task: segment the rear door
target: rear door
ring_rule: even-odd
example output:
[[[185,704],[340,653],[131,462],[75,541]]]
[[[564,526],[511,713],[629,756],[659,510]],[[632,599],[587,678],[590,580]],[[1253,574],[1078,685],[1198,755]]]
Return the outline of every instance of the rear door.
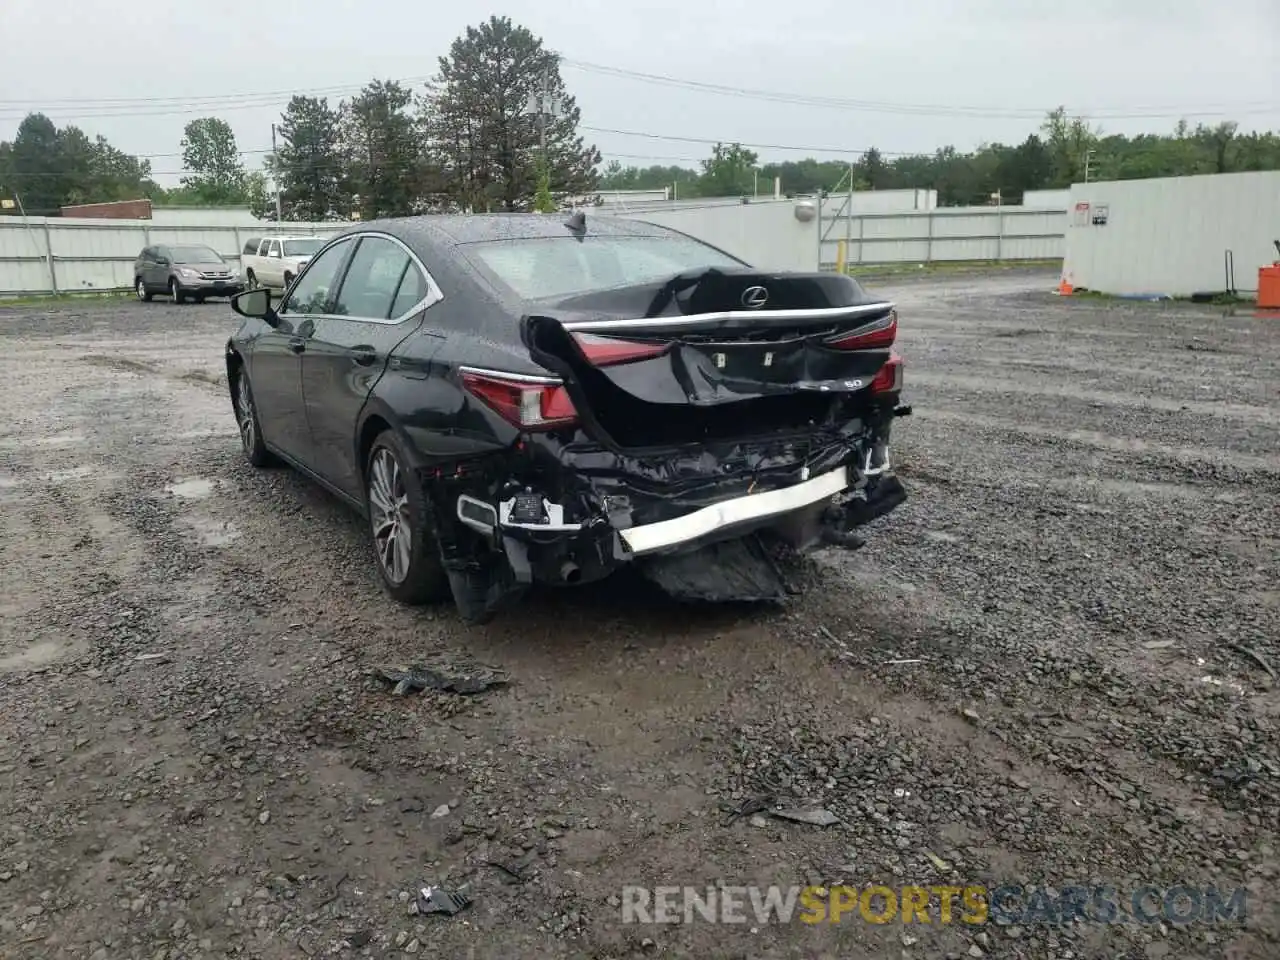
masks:
[[[318,472],[353,497],[363,498],[362,465],[357,462],[356,424],[372,389],[385,370],[391,351],[421,325],[425,308],[439,298],[422,264],[401,242],[385,235],[362,235],[346,271],[338,295],[328,315],[318,318],[303,360],[303,389]]]
[[[150,247],[151,255],[146,265],[146,282],[149,287],[158,290],[167,288],[169,265],[168,261],[170,256],[168,248],[161,246]]]
[[[329,310],[354,242],[346,238],[329,247],[311,263],[287,298],[277,309],[281,321],[277,328],[269,328],[255,341],[250,360],[251,379],[264,441],[306,467],[316,469],[311,436],[303,393],[302,374],[303,361],[318,321]]]
[[[262,269],[263,279],[273,287],[284,287],[284,265],[282,260],[283,254],[280,250],[280,241],[276,239],[269,239],[266,243],[266,260],[262,262]]]

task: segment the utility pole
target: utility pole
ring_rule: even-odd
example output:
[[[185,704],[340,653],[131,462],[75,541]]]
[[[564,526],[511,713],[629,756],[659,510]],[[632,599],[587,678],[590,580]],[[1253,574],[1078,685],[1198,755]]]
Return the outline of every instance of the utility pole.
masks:
[[[543,72],[539,91],[529,97],[525,112],[537,115],[539,133],[540,155],[544,165],[548,160],[548,156],[546,122],[548,117],[559,117],[562,112],[562,105],[558,98],[552,98],[550,84],[550,70],[548,66]]]
[[[279,170],[276,137],[276,126],[273,122],[271,128],[273,167],[273,179],[275,187],[275,201],[276,223],[279,224],[282,220],[282,200],[279,182]]]

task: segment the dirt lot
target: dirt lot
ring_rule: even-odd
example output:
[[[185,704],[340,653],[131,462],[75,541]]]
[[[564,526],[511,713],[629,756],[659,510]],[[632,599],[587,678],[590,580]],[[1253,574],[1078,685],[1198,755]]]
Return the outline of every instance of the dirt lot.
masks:
[[[788,610],[682,608],[630,582],[541,596],[486,627],[465,628],[449,609],[408,611],[381,595],[360,521],[288,470],[254,471],[242,462],[222,374],[221,348],[236,321],[226,305],[118,304],[0,308],[0,823],[0,957],[125,958],[384,956],[499,957],[1274,957],[1280,954],[1277,840],[1280,799],[1280,322],[1192,306],[1066,301],[1046,294],[1054,276],[1009,273],[884,286],[900,302],[912,418],[898,421],[894,455],[912,498],[855,553],[820,553]],[[1245,923],[1132,923],[868,924],[854,910],[839,924],[622,924],[623,885],[841,884],[1020,885],[1052,896],[1077,883],[1114,886],[1122,904],[1141,886],[1247,887]],[[513,683],[470,698],[441,692],[397,697],[369,671],[408,659],[502,668]],[[827,829],[749,816],[727,826],[722,808],[767,790],[823,805],[842,819]],[[454,918],[415,915],[416,889],[466,886],[474,904]]]

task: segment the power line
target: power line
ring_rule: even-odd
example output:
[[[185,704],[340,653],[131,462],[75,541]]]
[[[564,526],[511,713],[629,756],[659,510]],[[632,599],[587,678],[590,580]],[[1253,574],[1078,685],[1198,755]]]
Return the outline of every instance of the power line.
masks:
[[[296,89],[193,96],[86,98],[53,98],[36,101],[0,100],[0,120],[20,118],[28,111],[43,107],[79,109],[76,114],[61,114],[63,120],[182,115],[212,110],[258,109],[284,103],[295,95],[328,96],[351,94],[363,89],[364,84],[343,84]],[[950,116],[1033,120],[1042,118],[1052,107],[1005,107],[956,104],[910,103],[798,94],[772,90],[737,87],[592,63],[561,56],[558,62],[572,69],[683,89],[739,98],[836,109],[909,115]],[[1070,115],[1099,119],[1146,119],[1212,117],[1227,114],[1264,114],[1280,110],[1280,103],[1271,99],[1197,105],[1190,109],[1178,106],[1108,107],[1069,110]],[[394,82],[409,86],[431,82],[433,77],[406,77]]]
[[[959,115],[985,118],[1038,119],[1057,107],[1005,107],[935,104],[919,104],[807,95],[732,86],[625,69],[562,57],[560,61],[563,65],[583,71],[726,96],[811,106],[912,115]],[[1270,113],[1280,109],[1280,104],[1275,101],[1250,101],[1234,104],[1197,105],[1193,111],[1174,106],[1114,108],[1070,109],[1070,115],[1102,119],[1128,119],[1219,116],[1225,113]]]

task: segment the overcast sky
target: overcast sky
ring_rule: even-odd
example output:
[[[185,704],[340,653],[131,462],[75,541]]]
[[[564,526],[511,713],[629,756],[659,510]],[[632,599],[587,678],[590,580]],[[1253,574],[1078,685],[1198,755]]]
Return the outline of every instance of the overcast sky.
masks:
[[[795,4],[761,0],[649,0],[629,5],[601,0],[509,0],[499,8],[436,0],[280,0],[123,3],[104,0],[0,0],[4,8],[0,60],[0,139],[10,139],[27,110],[42,110],[61,126],[71,122],[129,152],[150,157],[160,182],[176,183],[182,126],[195,116],[219,115],[231,122],[250,168],[270,145],[270,127],[292,92],[329,95],[334,103],[372,78],[405,80],[429,77],[456,34],[495,13],[512,17],[570,60],[691,81],[861,104],[806,105],[676,87],[566,65],[562,74],[581,107],[584,126],[648,135],[584,130],[608,158],[634,164],[694,162],[708,152],[707,144],[660,136],[853,151],[874,145],[885,151],[929,151],[948,143],[967,150],[984,141],[1018,142],[1037,127],[1040,113],[1058,104],[1091,113],[1107,132],[1167,132],[1182,114],[1192,123],[1236,119],[1243,129],[1280,129],[1280,0],[938,0],[890,3],[824,0]],[[832,154],[761,147],[762,160]]]

